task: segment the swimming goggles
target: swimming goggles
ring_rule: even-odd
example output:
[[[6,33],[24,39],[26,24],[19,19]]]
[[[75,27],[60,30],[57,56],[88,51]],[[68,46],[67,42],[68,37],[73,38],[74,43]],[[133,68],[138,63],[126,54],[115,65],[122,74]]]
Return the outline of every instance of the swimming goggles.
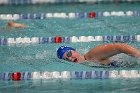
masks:
[[[66,56],[69,57],[73,56],[72,55],[72,54],[71,50],[70,50],[66,52]],[[68,58],[64,58],[66,60],[70,60]]]

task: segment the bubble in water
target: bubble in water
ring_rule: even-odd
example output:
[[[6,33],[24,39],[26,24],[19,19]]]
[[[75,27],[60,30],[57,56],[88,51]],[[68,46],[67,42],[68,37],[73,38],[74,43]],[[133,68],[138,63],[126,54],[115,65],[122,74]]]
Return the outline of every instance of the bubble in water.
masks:
[[[47,51],[45,51],[42,53],[35,54],[37,55],[35,56],[37,60],[38,59],[44,59],[47,54]]]
[[[140,58],[137,58],[137,64],[140,64]]]
[[[43,59],[45,57],[41,54],[36,54],[36,59]]]

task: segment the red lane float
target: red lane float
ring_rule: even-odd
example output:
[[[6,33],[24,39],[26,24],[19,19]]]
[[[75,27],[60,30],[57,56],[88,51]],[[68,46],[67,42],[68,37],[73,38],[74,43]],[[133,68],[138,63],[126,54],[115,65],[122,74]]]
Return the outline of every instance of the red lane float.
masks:
[[[12,72],[11,78],[12,80],[17,81],[21,80],[21,73],[19,72],[14,72],[13,74]]]
[[[89,18],[95,18],[96,17],[96,13],[94,12],[89,12],[88,15]]]
[[[58,36],[57,36],[55,37],[54,38],[54,42],[57,43],[62,43],[62,37]]]

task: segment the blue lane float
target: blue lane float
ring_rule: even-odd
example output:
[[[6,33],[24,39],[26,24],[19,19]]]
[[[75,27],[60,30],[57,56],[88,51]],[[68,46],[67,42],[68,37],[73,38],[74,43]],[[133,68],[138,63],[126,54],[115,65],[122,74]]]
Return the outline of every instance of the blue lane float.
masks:
[[[5,38],[1,38],[0,41],[0,45],[6,45],[7,43],[7,39]]]
[[[22,77],[22,80],[27,80],[31,79],[31,72],[23,72],[22,75],[21,79]]]
[[[79,72],[77,71],[73,71],[71,74],[71,78],[74,79],[102,79],[109,78],[109,71],[83,71]]]
[[[62,37],[62,42],[67,43],[67,42],[71,42],[71,38],[69,37]]]
[[[32,4],[32,1],[34,0],[7,0],[7,2],[5,3],[10,4],[18,4],[16,5],[21,4]]]
[[[103,36],[103,41],[107,41],[118,42],[128,42],[137,41],[136,38],[136,36],[124,36],[120,35],[122,36]]]
[[[34,14],[30,13],[26,13],[28,14],[19,14],[20,18],[19,16],[19,19],[46,19],[46,17],[44,13],[39,14],[37,13],[32,13]]]
[[[5,73],[0,73],[0,79],[3,80],[11,80],[11,73],[7,72],[3,72]]]

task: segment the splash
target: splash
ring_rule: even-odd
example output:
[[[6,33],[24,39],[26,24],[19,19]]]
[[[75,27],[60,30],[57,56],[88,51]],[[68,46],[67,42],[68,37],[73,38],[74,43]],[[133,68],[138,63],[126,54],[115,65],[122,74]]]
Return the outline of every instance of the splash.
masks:
[[[39,53],[35,55],[35,58],[38,59],[44,59],[48,53],[46,52],[48,51],[43,51],[43,53]]]

